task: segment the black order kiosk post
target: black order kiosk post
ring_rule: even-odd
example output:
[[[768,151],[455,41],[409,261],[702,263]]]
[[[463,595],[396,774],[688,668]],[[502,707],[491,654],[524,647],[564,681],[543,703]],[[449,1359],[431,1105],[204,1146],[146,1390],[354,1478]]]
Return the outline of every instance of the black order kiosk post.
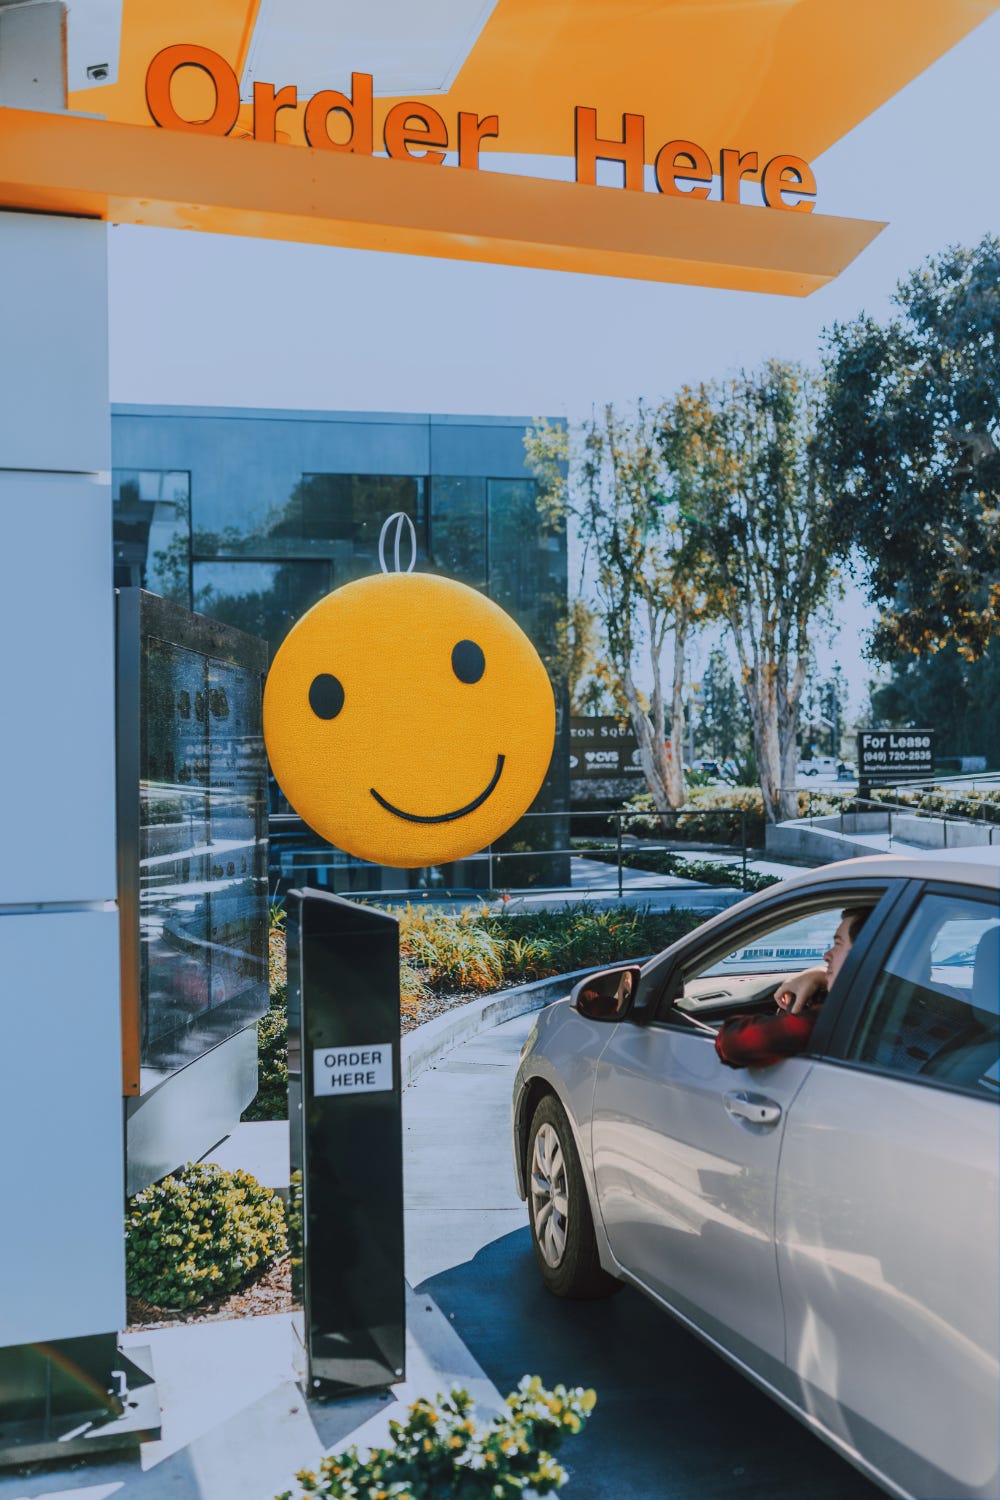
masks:
[[[321,1399],[386,1387],[403,1379],[405,1332],[398,921],[391,916],[321,890],[292,890],[287,898],[289,1104],[292,1178],[290,1230],[295,1291],[304,1304],[307,1394]]]

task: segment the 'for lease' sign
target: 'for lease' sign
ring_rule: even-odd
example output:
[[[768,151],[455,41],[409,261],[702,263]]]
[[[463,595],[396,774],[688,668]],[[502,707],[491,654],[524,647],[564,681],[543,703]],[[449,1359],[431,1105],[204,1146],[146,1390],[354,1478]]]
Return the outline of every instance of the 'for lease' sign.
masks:
[[[858,735],[858,782],[873,784],[895,784],[906,780],[931,778],[933,771],[934,733],[929,730],[862,731]]]
[[[313,1050],[314,1073],[313,1078],[314,1097],[369,1092],[390,1091],[393,1085],[392,1044],[358,1044]]]

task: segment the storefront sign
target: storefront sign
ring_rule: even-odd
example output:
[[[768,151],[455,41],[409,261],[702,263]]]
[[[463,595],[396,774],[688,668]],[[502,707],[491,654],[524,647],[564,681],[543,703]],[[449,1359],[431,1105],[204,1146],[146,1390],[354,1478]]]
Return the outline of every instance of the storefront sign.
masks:
[[[642,777],[637,739],[631,727],[614,717],[581,716],[571,718],[570,735],[570,779],[615,778],[624,775]]]
[[[868,785],[894,785],[905,781],[927,779],[933,775],[934,731],[926,730],[880,731],[862,731],[858,735],[858,781]]]
[[[722,202],[739,205],[741,180],[759,177],[765,207],[807,213],[815,207],[816,183],[810,165],[797,155],[779,154],[763,164],[755,151],[721,149],[716,163],[697,142],[677,137],[661,145],[653,158],[656,189],[666,196],[703,200],[709,196],[714,174],[720,175]],[[219,53],[201,45],[180,43],[162,49],[151,61],[146,76],[146,102],[152,120],[163,129],[226,137],[236,129],[241,113],[240,83],[234,68]],[[375,151],[374,90],[372,74],[353,72],[351,94],[324,88],[301,102],[296,86],[254,82],[250,135],[255,141],[276,142],[279,115],[305,107],[301,125],[308,148],[369,156]],[[499,115],[459,111],[452,125],[432,106],[412,99],[391,105],[385,116],[379,144],[390,158],[441,166],[448,151],[457,152],[458,167],[478,170],[481,141],[501,136]],[[579,106],[574,111],[576,182],[594,186],[598,161],[622,164],[625,190],[645,190],[646,135],[644,115],[624,113],[618,135],[600,136],[597,109]],[[187,120],[174,106],[171,90],[175,75],[184,68],[198,69],[211,79],[215,95],[214,109],[206,118]]]

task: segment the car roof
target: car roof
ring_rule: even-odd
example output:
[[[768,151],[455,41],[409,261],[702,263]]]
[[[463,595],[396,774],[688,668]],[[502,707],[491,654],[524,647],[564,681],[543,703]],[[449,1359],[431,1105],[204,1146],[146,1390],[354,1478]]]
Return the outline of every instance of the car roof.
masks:
[[[790,877],[787,884],[798,887],[843,878],[898,878],[947,880],[993,890],[1000,890],[1000,844],[922,852],[892,853],[860,857],[822,865]]]

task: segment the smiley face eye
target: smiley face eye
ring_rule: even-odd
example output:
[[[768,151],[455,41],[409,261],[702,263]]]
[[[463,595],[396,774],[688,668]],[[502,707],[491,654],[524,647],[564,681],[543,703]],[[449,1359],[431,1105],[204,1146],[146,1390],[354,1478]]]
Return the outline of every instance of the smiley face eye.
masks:
[[[311,709],[318,718],[328,720],[335,718],[344,706],[345,694],[341,682],[332,674],[320,674],[314,678],[310,686],[308,696]]]
[[[471,640],[462,640],[454,646],[452,653],[452,668],[457,678],[463,683],[474,684],[482,678],[486,666],[483,650]]]

